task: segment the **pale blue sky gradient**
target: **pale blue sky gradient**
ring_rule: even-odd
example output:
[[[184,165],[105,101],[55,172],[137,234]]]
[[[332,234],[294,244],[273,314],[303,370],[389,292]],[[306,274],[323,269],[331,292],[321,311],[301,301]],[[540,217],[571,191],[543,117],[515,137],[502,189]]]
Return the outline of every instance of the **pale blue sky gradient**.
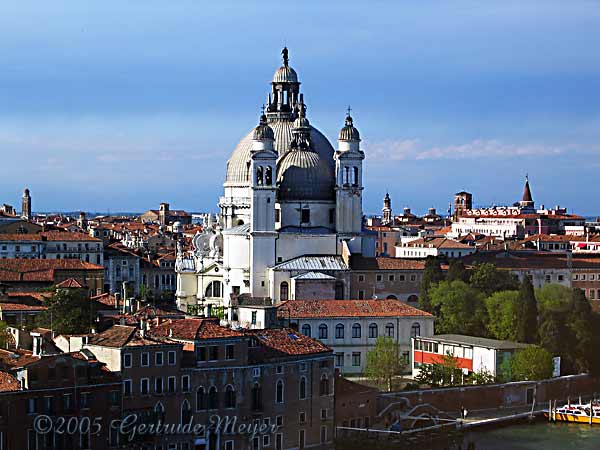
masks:
[[[444,211],[454,192],[465,188],[474,193],[476,204],[509,203],[519,199],[525,174],[529,172],[535,201],[549,205],[562,204],[581,214],[600,213],[597,196],[600,167],[600,2],[596,1],[378,1],[235,2],[108,0],[93,2],[59,0],[45,2],[21,0],[3,4],[0,16],[0,148],[3,166],[0,178],[0,201],[18,205],[23,187],[31,188],[35,210],[142,211],[165,201],[189,211],[216,210],[227,159],[238,140],[256,123],[284,42],[290,48],[290,63],[299,74],[311,122],[334,142],[350,103],[366,154],[365,212],[377,212],[388,189],[396,211],[407,205],[420,212],[433,205]]]

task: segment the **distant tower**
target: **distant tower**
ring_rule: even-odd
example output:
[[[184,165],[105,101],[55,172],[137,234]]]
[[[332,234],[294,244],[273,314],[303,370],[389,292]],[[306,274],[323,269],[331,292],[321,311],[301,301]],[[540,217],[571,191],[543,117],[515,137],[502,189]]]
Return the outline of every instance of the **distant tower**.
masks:
[[[85,212],[80,212],[78,221],[77,223],[79,228],[80,228],[85,231],[87,228],[88,224]]]
[[[336,229],[339,234],[347,234],[356,235],[361,233],[362,227],[362,193],[363,189],[362,178],[362,162],[365,157],[364,153],[360,148],[360,136],[358,131],[353,125],[353,120],[350,114],[350,107],[345,120],[345,126],[341,129],[338,139],[338,148],[334,156],[336,167]]]
[[[519,203],[519,206],[522,208],[529,209],[533,209],[535,204],[533,200],[528,180],[528,176],[526,176],[524,189],[522,199]]]
[[[21,217],[26,220],[31,220],[32,215],[31,212],[31,199],[30,192],[28,188],[27,187],[24,191],[22,198],[22,210]]]
[[[392,214],[391,199],[388,192],[385,196],[384,198],[382,212],[382,223],[383,225],[387,225],[391,224],[392,220]]]
[[[161,203],[159,207],[159,223],[161,226],[165,226],[168,224],[169,212],[169,204],[167,203]]]
[[[467,210],[472,210],[472,194],[465,191],[460,192],[455,194],[454,199],[454,216],[457,217]]]

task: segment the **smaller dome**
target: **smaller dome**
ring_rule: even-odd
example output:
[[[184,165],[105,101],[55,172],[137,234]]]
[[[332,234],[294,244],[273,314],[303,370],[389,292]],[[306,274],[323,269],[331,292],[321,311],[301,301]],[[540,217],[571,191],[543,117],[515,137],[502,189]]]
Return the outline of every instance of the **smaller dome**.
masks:
[[[360,135],[357,129],[353,125],[353,118],[348,113],[345,121],[345,125],[340,131],[339,138],[337,139],[344,141],[360,141]]]
[[[335,199],[334,183],[334,176],[331,168],[327,162],[320,158],[318,154],[310,150],[299,149],[290,151],[283,156],[277,166],[277,183],[279,188],[278,197],[281,200],[331,200]]]
[[[286,82],[297,83],[298,79],[296,71],[288,65],[283,65],[276,71],[273,77],[273,83],[284,83]]]
[[[268,125],[266,115],[263,113],[261,116],[259,124],[254,130],[253,135],[253,140],[275,140],[273,129]]]
[[[298,109],[298,116],[293,123],[293,128],[298,130],[307,129],[310,127],[310,123],[306,117],[306,107],[304,103],[300,102],[297,107]]]

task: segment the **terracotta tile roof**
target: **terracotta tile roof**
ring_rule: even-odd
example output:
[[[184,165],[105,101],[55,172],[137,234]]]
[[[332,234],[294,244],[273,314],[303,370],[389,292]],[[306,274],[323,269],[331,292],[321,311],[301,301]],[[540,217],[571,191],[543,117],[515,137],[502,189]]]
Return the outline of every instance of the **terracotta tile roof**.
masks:
[[[0,371],[0,392],[16,391],[20,390],[20,384],[15,377],[4,371]]]
[[[510,252],[500,251],[480,251],[479,253],[462,258],[463,263],[467,266],[472,266],[479,263],[491,263],[502,269],[515,270],[558,269],[569,269],[569,262],[566,254],[558,253],[539,252],[529,251]],[[596,269],[600,268],[600,257],[580,257],[577,255],[573,255],[571,261],[571,267],[574,269]]]
[[[116,325],[98,334],[90,336],[89,343],[90,345],[94,345],[119,348],[125,346],[133,337],[136,331],[136,327],[132,326]]]
[[[0,259],[0,281],[43,281],[50,282],[54,281],[55,270],[104,270],[103,266],[98,265],[74,259]]]
[[[83,285],[79,283],[76,279],[72,278],[68,278],[61,282],[56,285],[57,288],[72,289],[79,289],[84,287]]]
[[[0,303],[0,311],[11,311],[15,312],[22,311],[42,311],[47,310],[47,307],[38,305],[30,305],[15,303]]]
[[[188,318],[186,319],[170,319],[151,329],[151,335],[161,337],[171,337],[175,339],[191,340],[214,339],[236,337],[244,336],[241,332],[219,325],[219,318]]]
[[[317,318],[352,317],[401,317],[424,316],[431,317],[431,314],[413,307],[399,300],[389,299],[376,300],[291,300],[284,303],[278,307],[278,313],[279,317],[288,318]]]
[[[86,241],[101,242],[100,239],[93,237],[88,234],[79,232],[55,231],[45,231],[45,232],[21,234],[0,234],[0,241],[61,241],[59,242],[66,241]]]
[[[53,293],[51,292],[8,292],[6,295],[11,299],[31,299],[41,303],[52,297]]]
[[[537,242],[538,240],[544,242],[570,242],[574,236],[568,235],[555,235],[541,234],[532,235],[527,237],[522,240],[522,242]]]
[[[114,308],[116,305],[116,297],[112,294],[108,293],[104,293],[99,295],[91,297],[90,300],[95,301],[99,303],[108,307]]]
[[[352,255],[351,260],[351,266],[352,270],[424,270],[425,264],[424,260],[414,260],[401,258],[381,257],[372,258]]]
[[[32,352],[27,350],[23,350],[19,349],[10,351],[4,349],[0,349],[0,362],[4,367],[9,368],[15,368],[24,367],[29,364],[36,362],[40,359],[38,356],[33,356]]]
[[[317,340],[306,336],[292,329],[284,328],[279,329],[249,330],[244,333],[248,336],[251,336],[257,339],[260,345],[256,347],[249,348],[249,359],[252,361],[262,360],[271,358],[293,356],[323,354],[329,353],[332,351],[329,347]]]

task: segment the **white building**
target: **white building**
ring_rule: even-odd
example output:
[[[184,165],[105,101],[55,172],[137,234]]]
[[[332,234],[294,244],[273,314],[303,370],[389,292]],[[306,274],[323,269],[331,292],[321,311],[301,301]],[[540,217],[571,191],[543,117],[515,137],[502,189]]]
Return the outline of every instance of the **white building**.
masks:
[[[461,335],[448,334],[423,337],[412,338],[412,352],[413,358],[412,373],[413,377],[417,377],[423,365],[440,363],[444,355],[451,355],[456,358],[458,368],[462,369],[464,374],[487,372],[496,377],[501,374],[503,367],[518,349],[526,348],[528,344]]]
[[[288,62],[288,51],[283,49],[283,66],[275,72],[264,112],[257,127],[252,130],[240,141],[227,163],[224,193],[219,202],[221,212],[217,229],[194,237],[194,254],[179,253],[177,261],[178,283],[176,295],[179,308],[185,310],[210,306],[226,308],[229,319],[235,319],[235,306],[231,301],[240,294],[249,294],[254,297],[269,297],[277,302],[297,297],[296,288],[309,291],[311,282],[319,291],[332,276],[335,298],[343,298],[349,295],[350,286],[344,276],[348,269],[348,259],[351,253],[374,256],[374,237],[363,234],[362,222],[363,160],[365,156],[360,147],[360,136],[349,113],[339,134],[336,151],[322,133],[309,123],[297,74]],[[306,278],[301,275],[310,272],[314,273]]]
[[[395,248],[397,258],[422,258],[443,256],[447,258],[459,258],[476,253],[476,247],[465,244],[452,239],[441,237],[425,237],[416,239],[402,241]]]
[[[285,324],[297,329],[303,334],[319,340],[334,350],[336,369],[345,374],[358,374],[364,372],[367,354],[374,346],[378,336],[389,336],[399,345],[400,357],[410,364],[411,338],[419,336],[433,336],[434,317],[430,314],[408,305],[398,300],[386,299],[384,300],[291,300],[278,307],[278,316]]]

